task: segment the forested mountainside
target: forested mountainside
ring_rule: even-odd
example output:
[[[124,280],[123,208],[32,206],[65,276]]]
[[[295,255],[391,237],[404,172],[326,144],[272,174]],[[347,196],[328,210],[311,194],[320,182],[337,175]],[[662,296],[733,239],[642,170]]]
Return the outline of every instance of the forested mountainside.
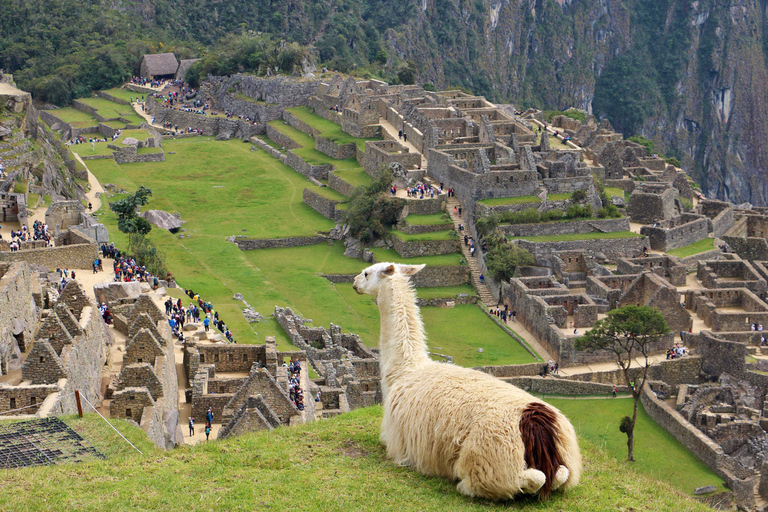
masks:
[[[391,81],[431,83],[437,87],[462,86],[497,102],[512,102],[519,107],[563,108],[574,106],[607,118],[626,135],[641,134],[653,140],[659,151],[678,158],[709,196],[768,205],[768,153],[761,145],[768,135],[768,37],[768,0],[353,0],[80,0],[0,0],[0,65],[40,99],[61,103],[92,88],[111,85],[136,70],[143,52],[175,51],[181,59],[207,55],[204,72],[266,72],[266,65],[296,70],[297,59],[309,56],[316,65],[361,76],[375,76]],[[267,38],[255,45],[247,37]],[[283,42],[297,43],[288,52]]]

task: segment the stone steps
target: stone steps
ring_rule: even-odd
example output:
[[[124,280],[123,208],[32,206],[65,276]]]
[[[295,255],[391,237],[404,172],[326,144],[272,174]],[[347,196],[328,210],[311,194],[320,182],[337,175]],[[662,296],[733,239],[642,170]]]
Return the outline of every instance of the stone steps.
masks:
[[[479,298],[486,307],[495,307],[499,301],[495,298],[486,284],[481,283],[479,278],[481,271],[476,259],[470,255],[469,247],[463,243],[460,243],[462,254],[467,262],[470,270],[471,281],[478,293]],[[463,219],[457,215],[453,215],[453,208],[461,206],[460,202],[453,196],[446,201],[446,210],[453,222],[455,230],[460,233],[458,229],[459,224],[463,223]]]

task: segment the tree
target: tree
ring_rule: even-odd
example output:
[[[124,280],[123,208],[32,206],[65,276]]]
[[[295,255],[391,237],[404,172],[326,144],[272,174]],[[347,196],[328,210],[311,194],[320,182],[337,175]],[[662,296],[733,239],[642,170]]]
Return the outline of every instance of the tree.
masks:
[[[652,344],[670,331],[668,325],[663,316],[657,309],[647,306],[627,305],[609,312],[607,317],[598,321],[588,333],[577,339],[575,345],[577,350],[611,350],[615,355],[617,364],[621,370],[626,384],[629,388],[634,399],[633,416],[621,419],[620,431],[628,436],[628,461],[634,461],[634,429],[636,422],[638,405],[650,365],[648,354]],[[640,355],[644,356],[644,363],[639,376],[631,380],[630,367],[632,360]]]
[[[147,220],[137,216],[137,210],[142,206],[148,203],[148,197],[152,195],[151,189],[141,186],[134,194],[116,202],[109,203],[110,209],[118,215],[118,228],[121,232],[128,233],[137,233],[145,235],[151,231],[151,226]]]
[[[534,257],[529,251],[514,244],[503,241],[496,243],[492,241],[492,236],[485,239],[489,249],[485,256],[485,263],[488,271],[493,278],[497,281],[505,281],[513,277],[517,268],[521,266],[530,265],[534,263]]]
[[[377,239],[384,237],[388,229],[396,224],[405,205],[405,200],[390,197],[384,193],[391,185],[393,181],[393,174],[391,169],[384,166],[380,169],[376,180],[368,186],[357,187],[351,197],[344,221],[349,224],[350,234],[365,244],[371,243]]]

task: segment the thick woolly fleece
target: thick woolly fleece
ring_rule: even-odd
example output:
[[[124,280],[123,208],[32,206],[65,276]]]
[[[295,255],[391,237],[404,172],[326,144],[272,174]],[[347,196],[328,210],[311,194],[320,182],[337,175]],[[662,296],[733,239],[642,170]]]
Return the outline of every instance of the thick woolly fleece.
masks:
[[[412,466],[421,473],[458,480],[457,489],[464,494],[493,500],[508,499],[520,493],[538,494],[545,499],[551,490],[570,488],[578,483],[582,469],[581,458],[573,426],[558,410],[514,386],[481,372],[430,360],[427,351],[426,338],[414,290],[408,277],[424,267],[379,263],[368,268],[355,278],[354,287],[358,293],[367,293],[377,298],[381,319],[380,360],[384,409],[380,440],[386,445],[388,456],[397,463]]]

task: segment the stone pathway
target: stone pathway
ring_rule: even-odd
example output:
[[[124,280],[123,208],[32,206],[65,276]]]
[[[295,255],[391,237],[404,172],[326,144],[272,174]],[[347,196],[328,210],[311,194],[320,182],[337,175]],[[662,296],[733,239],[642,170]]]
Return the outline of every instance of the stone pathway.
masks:
[[[379,123],[382,127],[393,139],[397,141],[402,145],[408,148],[411,153],[421,154],[421,161],[422,169],[427,169],[427,158],[422,154],[419,151],[411,142],[405,141],[398,139],[398,130],[390,123],[384,118],[380,118]]]

